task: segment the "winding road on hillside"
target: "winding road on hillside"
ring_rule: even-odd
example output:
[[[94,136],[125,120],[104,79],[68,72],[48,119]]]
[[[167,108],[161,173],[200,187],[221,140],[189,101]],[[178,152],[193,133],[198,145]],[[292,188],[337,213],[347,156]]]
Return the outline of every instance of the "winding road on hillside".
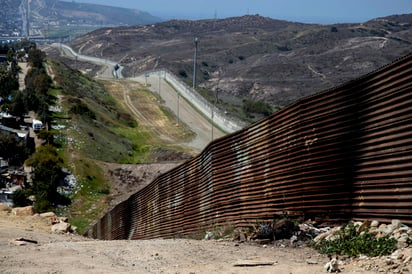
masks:
[[[225,135],[220,129],[212,125],[209,118],[205,117],[188,102],[178,94],[174,88],[165,80],[155,74],[145,75],[143,74],[142,76],[126,79],[139,82],[143,85],[147,85],[150,91],[161,98],[163,105],[173,112],[178,122],[186,124],[196,135],[191,142],[185,144],[181,144],[200,151],[204,149],[212,140],[219,138]],[[97,78],[108,78],[116,80],[112,78],[123,78],[121,73],[122,69],[120,65],[116,75],[113,72],[115,67],[118,63],[108,60],[84,55],[78,54],[68,46],[63,44],[55,43],[53,46],[60,49],[61,53],[77,60],[78,61],[85,61],[99,65],[103,67],[97,74]],[[129,107],[131,112],[135,114],[139,118],[141,115],[136,114],[136,109]],[[127,100],[127,94],[124,99],[126,104],[130,106],[130,100]],[[165,136],[158,136],[164,139]]]
[[[62,54],[72,58],[76,60],[77,61],[84,61],[92,63],[97,65],[102,66],[102,69],[98,72],[97,77],[102,78],[122,78],[122,74],[121,73],[122,68],[120,65],[118,70],[116,70],[116,74],[114,74],[114,69],[116,65],[119,65],[117,63],[106,59],[103,59],[91,56],[83,55],[77,53],[70,47],[66,45],[59,43],[55,43],[51,45],[54,47],[59,48]]]

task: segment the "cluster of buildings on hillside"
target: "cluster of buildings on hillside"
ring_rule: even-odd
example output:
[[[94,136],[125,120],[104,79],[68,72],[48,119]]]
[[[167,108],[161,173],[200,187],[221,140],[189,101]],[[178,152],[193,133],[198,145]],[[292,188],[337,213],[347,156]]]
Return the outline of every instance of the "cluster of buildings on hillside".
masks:
[[[13,206],[13,193],[17,190],[23,189],[28,182],[30,172],[22,164],[21,166],[9,165],[9,159],[0,158],[0,202],[9,206]],[[18,140],[23,142],[24,146],[29,149],[34,147],[34,139],[30,134],[31,128],[26,124],[18,123],[17,118],[6,113],[0,113],[0,134],[9,134]]]
[[[19,166],[11,164],[7,156],[1,155],[6,158],[0,158],[0,202],[12,207],[13,201],[12,196],[15,191],[24,188],[29,179],[29,172],[25,169],[23,165]],[[22,121],[17,117],[4,112],[0,112],[0,136],[3,137],[7,135],[11,136],[24,145],[26,149],[33,150],[34,148],[34,135],[30,132],[33,132],[33,121],[30,119],[26,119]],[[0,64],[7,62],[7,50],[0,50]],[[0,106],[3,102],[3,98],[0,97]],[[37,129],[41,129],[37,124],[36,125]]]
[[[15,191],[23,189],[31,183],[31,168],[23,165],[17,166],[9,165],[8,159],[0,158],[0,203],[5,204],[11,207],[13,206],[13,195]],[[23,121],[18,122],[17,118],[4,113],[0,113],[0,134],[12,134],[18,140],[23,141],[25,147],[28,149],[33,151],[35,146],[35,133],[43,129],[44,127],[41,121],[34,119],[28,118]],[[66,195],[70,195],[77,186],[77,181],[76,177],[66,170],[64,173],[66,175],[62,179],[60,185],[57,189],[60,194]],[[11,123],[10,127],[3,124],[5,123]]]
[[[14,1],[2,1],[2,6],[0,10],[0,37],[19,37],[25,35],[24,30],[24,22],[22,14],[21,5],[21,1],[12,0]]]
[[[41,144],[36,140],[36,133],[45,128],[41,120],[32,119],[33,115],[28,116],[23,119],[0,111],[0,142],[7,145],[6,149],[0,156],[0,203],[5,204],[9,206],[13,206],[13,196],[15,191],[23,189],[31,183],[30,176],[32,169],[23,165],[27,153],[23,152],[12,151],[12,148],[7,144],[14,143],[19,144],[19,149],[24,146],[24,150],[34,152],[36,146]],[[64,195],[68,195],[77,187],[77,180],[73,175],[66,171],[66,175],[62,180],[60,185],[56,191]],[[7,64],[7,50],[3,51],[0,48],[0,64]],[[48,110],[60,113],[61,109],[57,107],[52,107]],[[6,98],[0,97],[0,104],[1,106]]]
[[[31,169],[22,164],[17,166],[8,164],[10,159],[0,157],[0,203],[6,204],[9,206],[13,206],[13,193],[17,190],[23,189],[30,181],[30,175]],[[27,150],[34,151],[35,145],[35,132],[37,132],[44,128],[41,121],[30,118],[28,118],[21,122],[19,118],[3,112],[0,112],[0,135],[4,134],[8,134],[12,136],[22,143]]]
[[[27,182],[27,176],[28,172],[22,167],[9,167],[8,162],[0,158],[0,203],[5,204],[9,206],[13,206],[13,193],[18,190],[20,190],[24,188]]]

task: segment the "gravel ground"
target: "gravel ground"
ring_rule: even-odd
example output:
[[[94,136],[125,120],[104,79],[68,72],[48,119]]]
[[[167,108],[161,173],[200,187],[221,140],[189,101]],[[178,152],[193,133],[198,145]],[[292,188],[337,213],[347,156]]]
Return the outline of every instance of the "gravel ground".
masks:
[[[164,239],[133,241],[98,241],[71,234],[51,234],[49,224],[39,216],[17,217],[4,212],[0,212],[0,268],[2,273],[297,273],[326,273],[323,267],[329,259],[306,247],[284,248],[229,241],[210,240]],[[367,271],[359,267],[356,263],[346,263],[340,266],[343,273],[377,273],[373,271]],[[16,238],[21,238],[37,241],[37,243],[22,242],[26,245],[20,245]],[[235,266],[235,264],[251,264],[255,266]]]

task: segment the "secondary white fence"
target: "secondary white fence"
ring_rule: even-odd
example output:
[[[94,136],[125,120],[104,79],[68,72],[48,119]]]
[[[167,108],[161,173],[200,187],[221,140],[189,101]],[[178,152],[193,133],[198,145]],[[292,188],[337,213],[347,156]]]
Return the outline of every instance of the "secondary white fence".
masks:
[[[167,70],[163,69],[143,73],[140,75],[157,75],[167,81],[171,85],[172,85],[177,92],[194,106],[200,112],[207,117],[211,119],[213,114],[213,123],[225,132],[230,133],[237,131],[241,129],[245,126],[241,121],[237,121],[229,116],[209,102],[194,89],[179,79],[172,73]]]

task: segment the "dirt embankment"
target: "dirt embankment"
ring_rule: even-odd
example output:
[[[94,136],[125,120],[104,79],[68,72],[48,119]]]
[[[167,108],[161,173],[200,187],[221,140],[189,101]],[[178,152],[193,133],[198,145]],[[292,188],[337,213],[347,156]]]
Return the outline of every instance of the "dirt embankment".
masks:
[[[142,164],[138,165],[109,163],[100,162],[99,164],[105,172],[105,176],[110,184],[111,188],[108,208],[110,209],[126,199],[152,182],[155,178],[180,164],[182,162],[172,162],[149,164]]]

